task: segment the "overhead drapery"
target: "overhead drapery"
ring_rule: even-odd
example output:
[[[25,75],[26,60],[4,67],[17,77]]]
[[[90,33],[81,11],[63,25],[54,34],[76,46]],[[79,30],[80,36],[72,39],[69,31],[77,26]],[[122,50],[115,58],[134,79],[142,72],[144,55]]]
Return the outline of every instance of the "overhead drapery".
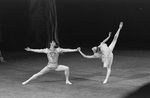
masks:
[[[35,44],[37,45],[44,44],[48,47],[49,47],[49,43],[53,40],[58,44],[56,45],[59,45],[58,34],[57,19],[56,4],[55,0],[29,0],[29,5],[30,3],[29,10],[30,27],[30,32],[29,37],[30,35],[30,41],[28,42],[32,42],[31,41]]]
[[[46,5],[47,3],[46,8],[46,14],[47,18],[46,16],[47,20],[47,29],[48,39],[48,43],[52,41],[52,40],[56,42],[57,44],[58,45],[59,45],[58,34],[57,18],[56,5],[56,4],[55,0],[46,0]]]

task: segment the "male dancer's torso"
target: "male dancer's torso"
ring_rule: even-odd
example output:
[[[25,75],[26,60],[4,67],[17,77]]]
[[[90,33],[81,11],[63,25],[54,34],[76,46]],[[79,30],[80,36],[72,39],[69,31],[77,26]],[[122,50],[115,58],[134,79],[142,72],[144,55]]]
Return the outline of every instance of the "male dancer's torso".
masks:
[[[57,49],[53,50],[48,49],[47,55],[48,59],[48,66],[51,67],[57,67],[58,66],[58,62],[59,52],[58,53]]]

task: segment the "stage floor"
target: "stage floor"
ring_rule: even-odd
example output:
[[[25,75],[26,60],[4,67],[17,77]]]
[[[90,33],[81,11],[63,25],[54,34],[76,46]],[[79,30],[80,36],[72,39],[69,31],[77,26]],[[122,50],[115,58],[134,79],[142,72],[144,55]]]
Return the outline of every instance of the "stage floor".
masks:
[[[5,63],[0,63],[0,98],[121,98],[130,92],[133,91],[142,86],[150,81],[150,51],[114,51],[114,61],[112,67],[112,72],[107,84],[102,84],[106,74],[106,69],[104,68],[100,59],[88,59],[84,58],[78,53],[65,53],[60,55],[59,64],[66,65],[70,67],[70,81],[74,84],[70,85],[66,85],[65,82],[64,72],[58,72],[52,71],[30,82],[26,85],[22,85],[21,83],[26,80],[34,74],[41,70],[47,63],[47,59],[45,54],[34,53],[28,52],[16,52],[3,52],[3,55],[6,61]],[[83,51],[85,54],[92,55],[92,53],[87,51]]]

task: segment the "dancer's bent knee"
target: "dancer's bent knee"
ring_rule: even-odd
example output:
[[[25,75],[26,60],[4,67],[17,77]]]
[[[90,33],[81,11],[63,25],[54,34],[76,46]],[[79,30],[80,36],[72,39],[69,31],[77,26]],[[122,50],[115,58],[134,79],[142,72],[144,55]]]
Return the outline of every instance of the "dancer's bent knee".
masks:
[[[65,69],[66,70],[67,70],[68,72],[69,68],[67,65]]]

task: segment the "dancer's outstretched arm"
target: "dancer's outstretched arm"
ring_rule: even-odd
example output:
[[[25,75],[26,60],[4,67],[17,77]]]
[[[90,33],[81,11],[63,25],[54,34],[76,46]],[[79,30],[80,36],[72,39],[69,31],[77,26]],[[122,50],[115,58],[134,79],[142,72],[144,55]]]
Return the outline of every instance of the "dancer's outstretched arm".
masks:
[[[78,51],[78,47],[77,49],[66,49],[60,48],[61,50],[61,52],[74,52]]]
[[[84,57],[87,58],[91,58],[89,59],[94,58],[96,58],[95,55],[90,55],[92,56],[86,55],[82,52],[80,51],[82,50],[79,50],[80,54]]]
[[[100,43],[105,43],[110,37],[111,36],[111,32],[109,32],[109,34],[107,38],[103,40],[104,41]],[[99,44],[99,46],[100,46],[100,45]]]
[[[28,47],[24,49],[27,51],[28,51],[40,53],[46,53],[46,49],[32,49]]]

